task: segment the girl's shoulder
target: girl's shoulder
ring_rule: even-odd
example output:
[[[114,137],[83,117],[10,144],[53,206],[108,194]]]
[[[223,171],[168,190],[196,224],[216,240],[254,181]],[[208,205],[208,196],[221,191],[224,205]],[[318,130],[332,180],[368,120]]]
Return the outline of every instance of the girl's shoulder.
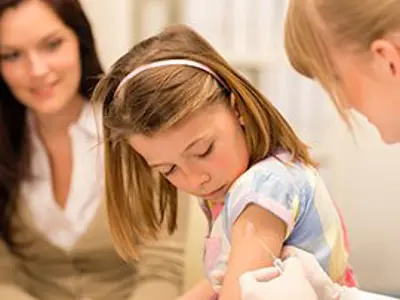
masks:
[[[306,165],[300,162],[292,161],[289,153],[283,152],[260,161],[252,166],[235,181],[230,190],[231,192],[238,189],[245,189],[249,188],[255,191],[265,184],[272,185],[277,185],[283,188],[285,188],[308,185],[315,181],[318,176],[318,174],[314,167]]]
[[[243,174],[239,177],[231,187],[225,198],[225,214],[227,219],[227,223],[230,227],[244,209],[250,204],[255,204],[267,210],[271,211],[285,222],[290,230],[295,225],[294,216],[298,215],[308,203],[314,199],[317,175],[315,169],[304,164],[292,161],[290,155],[283,153],[269,157],[253,165]]]

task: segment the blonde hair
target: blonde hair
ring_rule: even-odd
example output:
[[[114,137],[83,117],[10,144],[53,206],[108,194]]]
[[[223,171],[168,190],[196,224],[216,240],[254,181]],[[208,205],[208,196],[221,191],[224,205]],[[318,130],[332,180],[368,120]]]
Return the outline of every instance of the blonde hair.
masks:
[[[222,102],[235,107],[245,122],[245,136],[250,155],[250,165],[255,163],[274,153],[278,149],[286,150],[292,154],[293,159],[309,164],[313,164],[306,147],[274,106],[244,78],[231,68],[225,60],[198,34],[186,26],[180,25],[169,27],[157,35],[143,41],[135,46],[116,63],[100,82],[94,91],[93,100],[102,104],[105,147],[106,199],[110,228],[117,249],[123,258],[138,258],[138,247],[147,240],[155,238],[166,220],[170,234],[176,229],[177,211],[177,190],[164,177],[153,173],[143,158],[131,148],[126,139],[133,134],[151,134],[169,128],[198,110],[212,104]],[[156,62],[171,59],[186,59],[202,64],[212,72],[184,65],[171,65],[143,70],[127,80],[120,86],[121,81],[139,67]],[[231,104],[231,99],[235,99],[235,103]]]
[[[366,53],[373,41],[382,37],[386,34],[396,30],[400,27],[400,1],[396,0],[290,0],[285,25],[285,46],[287,54],[292,65],[298,72],[310,78],[318,80],[329,94],[343,120],[349,124],[349,120],[346,107],[346,98],[338,85],[335,72],[335,68],[330,55],[328,44],[332,44],[337,48]]]

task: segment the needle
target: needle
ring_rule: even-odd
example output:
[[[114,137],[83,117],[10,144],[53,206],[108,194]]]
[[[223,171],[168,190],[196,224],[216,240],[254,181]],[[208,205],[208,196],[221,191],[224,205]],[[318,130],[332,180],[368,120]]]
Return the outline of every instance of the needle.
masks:
[[[278,271],[281,275],[284,271],[284,266],[282,260],[274,255],[270,249],[269,249],[266,238],[263,236],[261,236],[259,240],[264,249],[268,252],[273,259],[273,265]]]
[[[265,237],[264,236],[260,236],[259,238],[259,242],[260,242],[262,247],[269,253],[273,260],[273,265],[278,271],[281,275],[284,271],[284,266],[282,260],[274,255],[268,246],[268,243]],[[252,222],[250,221],[249,220],[246,229],[246,235],[252,234],[255,232],[255,228]]]

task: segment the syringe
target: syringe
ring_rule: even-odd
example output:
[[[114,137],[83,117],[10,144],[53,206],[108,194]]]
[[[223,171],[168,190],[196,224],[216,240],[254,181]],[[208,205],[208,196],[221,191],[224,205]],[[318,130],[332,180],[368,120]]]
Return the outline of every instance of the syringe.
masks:
[[[273,265],[278,271],[281,275],[284,271],[284,265],[281,259],[275,256],[272,252],[268,246],[268,244],[266,239],[264,236],[260,236],[259,239],[260,244],[262,245],[263,249],[265,249],[272,258],[273,260]],[[255,228],[252,222],[248,220],[248,224],[246,230],[246,234],[250,234],[255,233]]]
[[[284,271],[284,266],[283,261],[279,258],[275,256],[269,248],[266,240],[265,237],[261,236],[259,240],[264,249],[269,253],[273,260],[273,265],[278,271],[281,275]]]

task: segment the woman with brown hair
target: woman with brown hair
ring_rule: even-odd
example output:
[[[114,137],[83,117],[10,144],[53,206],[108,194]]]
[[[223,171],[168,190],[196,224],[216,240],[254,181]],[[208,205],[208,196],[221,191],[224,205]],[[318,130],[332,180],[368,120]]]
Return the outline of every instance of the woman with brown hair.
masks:
[[[102,148],[97,146],[99,139],[94,113],[88,101],[102,71],[95,48],[95,43],[90,25],[78,0],[1,0],[0,5],[0,236],[0,298],[20,300],[37,299],[55,299],[59,300],[76,299],[175,299],[182,277],[182,244],[174,243],[167,247],[154,249],[158,256],[146,260],[150,263],[129,265],[119,258],[113,247],[108,231],[103,199],[103,184],[104,178]]]

